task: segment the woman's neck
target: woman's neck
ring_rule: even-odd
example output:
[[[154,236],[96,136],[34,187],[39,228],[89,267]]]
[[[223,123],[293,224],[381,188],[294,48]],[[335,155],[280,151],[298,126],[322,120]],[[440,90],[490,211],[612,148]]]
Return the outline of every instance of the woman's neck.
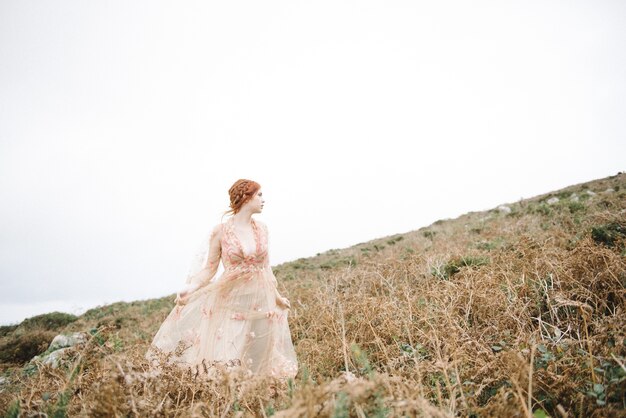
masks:
[[[238,225],[241,226],[251,226],[252,222],[252,214],[249,212],[238,212],[237,214],[233,215],[233,222]]]

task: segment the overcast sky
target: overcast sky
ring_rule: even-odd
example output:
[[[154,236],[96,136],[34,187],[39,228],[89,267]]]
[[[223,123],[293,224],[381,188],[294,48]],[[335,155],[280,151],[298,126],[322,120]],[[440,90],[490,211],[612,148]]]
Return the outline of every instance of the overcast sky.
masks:
[[[384,236],[413,230],[437,221],[614,174],[626,168],[626,1],[306,1],[56,1],[52,2],[0,0],[0,324],[11,323],[55,309],[77,313],[99,304],[160,297],[181,289],[195,248],[228,207],[228,188],[240,177],[260,182],[266,202],[263,214],[255,215],[269,226],[271,265]]]

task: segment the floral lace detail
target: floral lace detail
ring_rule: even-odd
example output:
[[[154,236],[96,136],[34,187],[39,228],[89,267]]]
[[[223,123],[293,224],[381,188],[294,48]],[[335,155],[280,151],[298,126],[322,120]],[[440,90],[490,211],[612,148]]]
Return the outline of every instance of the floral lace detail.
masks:
[[[242,263],[242,264],[227,267],[226,270],[233,271],[250,271],[255,272],[268,270],[270,268],[266,266],[254,265],[247,265]]]
[[[205,318],[209,318],[213,315],[213,311],[212,308],[207,309],[206,305],[205,307],[204,305],[201,309],[202,316]]]
[[[244,315],[240,312],[235,312],[231,317],[231,319],[238,320],[244,320],[246,319]]]
[[[184,338],[183,336],[183,340],[191,344],[192,345],[198,345],[200,342],[200,336],[197,331],[196,331],[192,329],[186,332]]]
[[[221,244],[222,248],[222,259],[225,269],[230,270],[236,269],[243,270],[253,270],[260,271],[266,269],[269,265],[267,258],[267,232],[264,227],[259,227],[256,221],[252,219],[253,234],[255,239],[255,251],[251,254],[245,254],[241,243],[234,230],[234,218],[231,218],[223,224],[223,232]]]
[[[180,319],[183,306],[177,305],[176,306],[172,312],[172,316],[171,318],[176,321]]]

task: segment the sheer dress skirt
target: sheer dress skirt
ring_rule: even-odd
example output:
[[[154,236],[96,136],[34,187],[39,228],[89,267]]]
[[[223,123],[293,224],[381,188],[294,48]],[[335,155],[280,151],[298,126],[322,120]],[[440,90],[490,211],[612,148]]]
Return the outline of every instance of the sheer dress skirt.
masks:
[[[169,362],[181,366],[201,369],[220,364],[227,366],[243,366],[255,374],[263,374],[282,378],[295,377],[298,367],[288,324],[288,310],[276,304],[276,279],[263,252],[258,251],[255,255],[227,261],[225,270],[217,280],[192,293],[184,305],[176,305],[166,318],[156,334],[146,355],[147,360],[156,361],[156,351],[170,353]]]

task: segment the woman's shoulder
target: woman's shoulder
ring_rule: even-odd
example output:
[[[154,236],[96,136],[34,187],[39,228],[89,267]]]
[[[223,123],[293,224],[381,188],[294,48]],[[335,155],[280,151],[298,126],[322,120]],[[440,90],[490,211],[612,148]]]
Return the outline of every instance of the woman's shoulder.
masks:
[[[255,223],[260,226],[263,230],[267,231],[268,229],[266,224],[262,221],[255,219]]]
[[[219,223],[212,228],[211,235],[212,238],[217,238],[221,239],[221,238],[223,234],[225,223]]]

